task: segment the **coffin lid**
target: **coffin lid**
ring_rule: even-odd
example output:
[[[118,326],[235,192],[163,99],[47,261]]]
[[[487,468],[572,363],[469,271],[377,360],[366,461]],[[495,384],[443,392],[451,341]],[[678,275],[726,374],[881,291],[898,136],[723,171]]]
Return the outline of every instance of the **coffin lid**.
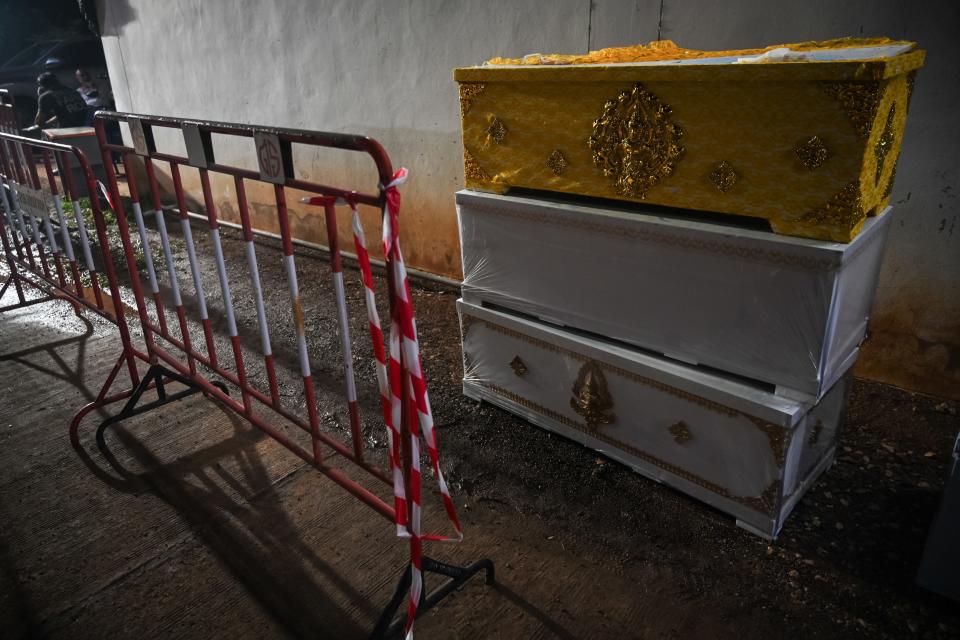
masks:
[[[867,60],[768,62],[756,64],[746,64],[688,61],[683,64],[665,62],[659,63],[642,62],[634,63],[549,65],[488,65],[458,68],[454,70],[454,80],[461,83],[476,82],[744,82],[871,81],[882,80],[907,73],[923,66],[926,51],[916,49],[892,57]]]
[[[873,243],[875,238],[890,220],[892,207],[887,206],[878,216],[867,218],[860,234],[848,244],[829,241],[781,235],[765,230],[740,226],[735,223],[718,220],[704,221],[705,212],[644,206],[639,204],[617,203],[589,205],[570,202],[548,195],[539,194],[537,198],[492,194],[468,190],[461,190],[456,193],[456,203],[487,211],[509,211],[536,215],[545,213],[544,224],[550,224],[551,214],[567,218],[589,215],[592,222],[600,221],[612,230],[619,226],[632,230],[643,229],[658,237],[667,236],[708,242],[711,247],[721,252],[726,245],[731,255],[735,255],[745,247],[755,249],[758,255],[788,255],[796,258],[796,262],[821,271],[837,269],[860,253],[861,248]],[[638,245],[644,242],[642,236],[637,239]],[[778,260],[781,266],[788,264]]]
[[[730,376],[681,363],[635,349],[511,314],[503,313],[458,300],[459,313],[524,334],[534,334],[540,341],[549,335],[558,347],[571,351],[614,368],[622,368],[649,380],[670,393],[688,397],[692,401],[716,403],[781,427],[791,430],[815,405],[779,396],[767,390]]]

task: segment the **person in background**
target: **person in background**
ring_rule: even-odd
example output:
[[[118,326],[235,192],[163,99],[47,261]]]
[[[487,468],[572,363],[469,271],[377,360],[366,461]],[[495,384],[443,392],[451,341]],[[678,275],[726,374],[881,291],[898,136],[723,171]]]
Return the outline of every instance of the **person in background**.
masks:
[[[79,85],[77,91],[83,99],[87,106],[87,110],[84,125],[89,126],[93,124],[94,117],[97,110],[109,107],[109,96],[102,93],[90,74],[86,69],[80,68],[75,71],[75,76]]]
[[[75,76],[79,85],[77,91],[83,99],[88,107],[100,108],[104,108],[108,106],[108,96],[102,95],[97,84],[94,82],[92,77],[86,69],[81,68],[76,70]]]
[[[45,72],[37,78],[38,86],[38,109],[35,118],[35,124],[42,129],[54,126],[63,128],[84,126],[86,120],[87,112],[87,105],[77,92],[61,84],[58,78],[50,72]]]

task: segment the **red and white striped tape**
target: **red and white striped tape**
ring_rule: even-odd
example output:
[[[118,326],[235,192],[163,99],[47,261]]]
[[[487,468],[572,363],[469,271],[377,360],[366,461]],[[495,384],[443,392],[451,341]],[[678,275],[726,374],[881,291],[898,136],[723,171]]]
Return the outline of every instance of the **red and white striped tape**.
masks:
[[[408,177],[407,169],[402,168],[395,173],[391,182],[383,187],[386,197],[386,206],[383,213],[383,243],[386,262],[394,281],[388,346],[385,351],[383,330],[377,309],[370,258],[356,203],[351,201],[354,240],[364,289],[370,331],[374,349],[383,416],[387,428],[390,468],[393,480],[397,533],[398,537],[410,537],[411,581],[405,635],[408,640],[413,639],[412,630],[423,588],[422,569],[422,541],[460,541],[463,537],[462,530],[450,492],[440,467],[438,444],[426,384],[422,370],[414,309],[405,266],[399,244],[399,215],[401,198],[398,188]],[[455,531],[455,537],[423,533],[421,523],[421,491],[420,438],[421,432],[426,443],[447,516]],[[409,496],[404,483],[401,448],[402,400],[404,392],[409,400],[410,416],[410,443]],[[303,199],[310,204],[323,204],[325,197]]]

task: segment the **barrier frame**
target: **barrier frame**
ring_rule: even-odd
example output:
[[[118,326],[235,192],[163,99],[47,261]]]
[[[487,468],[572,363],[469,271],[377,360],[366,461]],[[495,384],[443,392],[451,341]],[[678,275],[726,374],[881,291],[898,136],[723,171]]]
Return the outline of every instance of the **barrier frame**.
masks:
[[[108,380],[98,400],[80,410],[70,426],[71,441],[78,447],[78,424],[89,412],[126,397],[127,403],[108,423],[117,422],[199,392],[236,413],[391,522],[408,527],[405,533],[420,544],[420,533],[409,528],[412,502],[391,506],[360,483],[324,462],[323,447],[397,490],[396,481],[364,458],[350,347],[334,206],[338,203],[361,204],[387,211],[393,168],[388,154],[376,140],[363,136],[101,111],[94,123],[104,160],[117,153],[128,177],[133,175],[133,157],[143,161],[150,199],[167,264],[181,337],[177,339],[165,324],[165,307],[161,298],[136,180],[127,180],[136,225],[146,258],[146,268],[157,319],[151,319],[113,164],[104,161],[110,198],[118,211],[117,220],[150,368],[131,392],[111,396],[106,392],[113,380]],[[319,429],[294,260],[294,245],[287,211],[286,188],[308,193],[323,201],[347,385],[352,447]],[[248,181],[272,184],[296,327],[308,418],[306,422],[282,407],[274,368],[253,241],[258,232],[251,226],[244,184]],[[252,285],[256,298],[262,352],[270,393],[252,387],[246,377],[220,238],[217,208],[211,193],[209,173],[233,176]],[[373,637],[389,637],[398,631],[404,619],[393,620],[409,588],[412,596],[405,628],[409,638],[413,620],[483,569],[489,584],[494,580],[494,565],[486,558],[464,568],[423,557],[408,565],[373,631]],[[236,374],[221,366],[212,337],[181,176],[180,167],[193,167],[199,171],[206,217],[215,254]],[[372,158],[377,168],[378,188],[371,193],[303,180],[295,175],[292,144],[359,152]],[[170,249],[156,168],[156,162],[166,163],[170,170],[203,328],[206,355],[191,340],[170,256]],[[411,423],[416,427],[417,409],[404,392],[399,415],[400,441],[403,449],[402,482],[409,496],[413,477],[419,494],[419,463],[415,442],[411,444]],[[260,172],[216,162],[212,144],[212,134],[254,139]],[[254,402],[310,434],[312,451],[305,450],[256,414]],[[153,128],[177,129],[183,134],[188,157],[157,151]],[[134,147],[108,142],[105,127],[108,122],[127,122]],[[394,300],[406,281],[399,282],[387,254],[387,282],[393,315]],[[425,571],[449,578],[429,594],[421,584]],[[232,398],[225,384],[201,373],[199,364],[240,390],[240,399]],[[414,384],[407,371],[409,354],[401,354],[404,387]],[[140,405],[143,394],[151,388],[157,390],[158,400]],[[180,382],[187,391],[167,395],[166,383]],[[185,363],[173,353],[185,355]]]
[[[91,165],[82,151],[72,146],[0,132],[0,239],[9,273],[0,289],[0,297],[13,285],[17,296],[16,303],[0,307],[0,314],[49,301],[64,300],[71,304],[78,316],[84,309],[117,326],[120,335],[121,351],[96,402],[117,401],[120,397],[110,398],[107,393],[125,366],[132,388],[140,383],[137,360],[147,361],[147,355],[134,346],[125,317],[116,268],[111,254],[106,222]],[[22,206],[19,193],[23,187],[43,192],[55,209],[55,216],[44,216],[39,220]],[[88,197],[95,229],[88,231],[79,200]],[[80,166],[86,193],[75,182],[70,160]],[[71,200],[73,218],[70,222],[62,194]],[[47,181],[44,187],[37,166],[39,153]],[[25,289],[38,290],[44,297],[27,299]],[[92,233],[100,250],[94,255],[90,237]],[[83,272],[90,278],[89,287],[82,283]],[[107,280],[106,291],[101,283],[101,276]],[[102,274],[96,262],[97,257],[102,265]]]

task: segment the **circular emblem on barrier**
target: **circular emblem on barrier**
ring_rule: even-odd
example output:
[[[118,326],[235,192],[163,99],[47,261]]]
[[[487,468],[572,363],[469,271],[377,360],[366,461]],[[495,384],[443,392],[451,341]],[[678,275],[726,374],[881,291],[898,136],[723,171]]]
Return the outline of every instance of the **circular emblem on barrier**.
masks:
[[[281,171],[281,158],[279,149],[275,141],[269,137],[263,137],[259,142],[257,150],[259,163],[262,172],[270,176],[277,176]]]
[[[670,120],[671,108],[660,101],[658,97],[646,90],[638,83],[631,90],[622,92],[617,98],[607,101],[602,114],[594,123],[589,143],[595,165],[602,169],[605,176],[613,179],[616,191],[625,197],[644,199],[648,191],[662,179],[671,176],[685,149],[680,143],[682,129]]]

